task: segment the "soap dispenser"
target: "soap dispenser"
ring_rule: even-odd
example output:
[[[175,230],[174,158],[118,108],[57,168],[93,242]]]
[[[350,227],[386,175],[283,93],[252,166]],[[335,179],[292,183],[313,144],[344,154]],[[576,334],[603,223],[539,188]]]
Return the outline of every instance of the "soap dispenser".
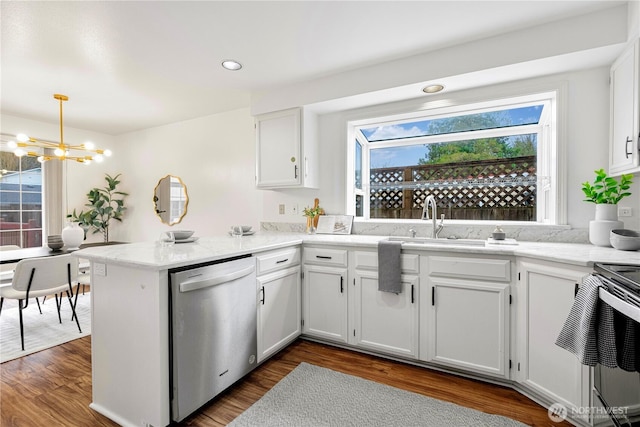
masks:
[[[495,240],[505,240],[506,235],[499,225],[498,224],[492,233],[492,238]]]

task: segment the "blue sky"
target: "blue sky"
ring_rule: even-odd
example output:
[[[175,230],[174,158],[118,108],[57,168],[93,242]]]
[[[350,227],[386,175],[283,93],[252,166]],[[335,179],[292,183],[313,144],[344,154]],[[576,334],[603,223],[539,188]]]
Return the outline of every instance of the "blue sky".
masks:
[[[401,147],[382,149],[372,149],[370,153],[371,168],[415,165],[426,154],[428,149],[422,144],[414,146]],[[438,121],[423,120],[401,124],[362,129],[363,135],[370,141],[374,141],[408,138],[427,135],[430,122]],[[500,119],[503,126],[509,126],[538,123],[543,106],[538,104],[537,106],[525,107],[499,111]],[[371,146],[375,146],[375,142]]]

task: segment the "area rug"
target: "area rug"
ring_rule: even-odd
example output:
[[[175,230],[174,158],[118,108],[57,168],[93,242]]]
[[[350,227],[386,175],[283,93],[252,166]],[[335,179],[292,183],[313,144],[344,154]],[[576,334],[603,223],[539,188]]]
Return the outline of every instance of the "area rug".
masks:
[[[38,310],[34,300],[30,301],[28,306],[23,312],[23,316],[25,343],[25,350],[21,351],[20,339],[19,316],[17,304],[13,304],[9,307],[3,307],[0,313],[0,363],[8,361],[77,339],[91,334],[91,327],[90,293],[78,296],[76,310],[78,314],[82,333],[79,333],[75,320],[71,321],[72,313],[67,299],[63,300],[61,312],[62,325],[58,320],[55,298],[47,298],[46,303],[42,304],[42,315]],[[5,305],[10,301],[6,300]]]
[[[523,426],[525,425],[509,418],[485,413],[396,388],[305,363],[301,364],[278,383],[253,405],[228,425],[233,427],[250,426],[315,426],[404,426],[422,426]]]

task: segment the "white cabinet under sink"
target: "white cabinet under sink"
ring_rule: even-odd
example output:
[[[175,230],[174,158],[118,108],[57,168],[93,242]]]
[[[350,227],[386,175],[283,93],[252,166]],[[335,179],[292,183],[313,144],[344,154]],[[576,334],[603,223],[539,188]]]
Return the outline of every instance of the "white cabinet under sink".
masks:
[[[427,280],[421,285],[420,346],[420,359],[426,361],[454,368],[477,373],[505,378],[509,378],[509,301],[511,277],[511,263],[509,259],[462,256],[427,256],[424,261],[426,264],[423,270],[428,271]]]
[[[354,344],[360,347],[384,353],[413,358],[418,358],[419,318],[419,255],[413,254],[401,254],[401,275],[402,290],[399,294],[378,291],[378,271],[377,252],[371,251],[353,251],[351,261],[353,268],[353,293],[349,295],[353,297],[353,336]]]

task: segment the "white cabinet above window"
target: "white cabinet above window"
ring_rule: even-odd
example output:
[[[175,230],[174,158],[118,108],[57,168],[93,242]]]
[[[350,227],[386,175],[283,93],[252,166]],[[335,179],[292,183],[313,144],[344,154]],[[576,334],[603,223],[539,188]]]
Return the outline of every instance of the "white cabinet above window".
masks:
[[[632,173],[640,171],[640,154],[639,140],[640,136],[639,83],[639,67],[640,63],[639,50],[640,41],[636,39],[613,64],[610,71],[610,156],[609,171],[611,175],[619,175],[625,173]]]
[[[316,115],[301,108],[295,108],[261,115],[255,118],[256,144],[256,186],[263,189],[282,188],[317,188],[318,175],[317,160],[317,135]]]

